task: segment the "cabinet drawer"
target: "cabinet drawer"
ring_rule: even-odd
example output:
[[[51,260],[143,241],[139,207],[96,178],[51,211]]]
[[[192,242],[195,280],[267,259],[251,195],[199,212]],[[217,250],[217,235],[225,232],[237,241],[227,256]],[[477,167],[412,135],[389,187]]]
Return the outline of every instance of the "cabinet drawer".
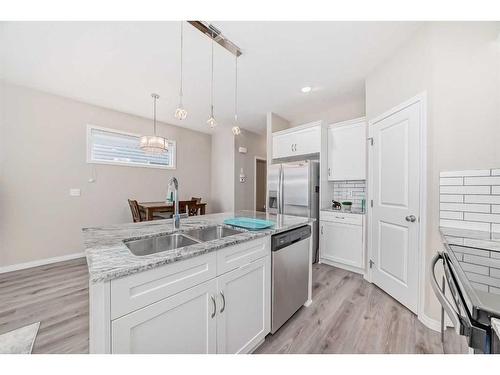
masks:
[[[217,255],[215,251],[211,253],[172,263],[153,269],[122,278],[111,281],[111,319],[114,319],[170,296],[184,290],[210,279],[216,277],[216,263]]]
[[[363,221],[364,215],[360,214],[356,214],[340,212],[326,211],[320,211],[320,220],[324,221],[335,222],[350,224],[359,225],[363,225]]]
[[[270,236],[266,236],[266,237],[221,249],[217,251],[217,274],[220,275],[227,272],[245,265],[255,260],[270,254]]]

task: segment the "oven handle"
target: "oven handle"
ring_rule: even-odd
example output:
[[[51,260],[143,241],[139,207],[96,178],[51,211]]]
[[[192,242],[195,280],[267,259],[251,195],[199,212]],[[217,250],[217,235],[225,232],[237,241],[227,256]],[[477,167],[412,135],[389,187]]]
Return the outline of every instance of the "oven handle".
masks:
[[[432,259],[430,267],[431,281],[431,285],[434,292],[441,305],[444,309],[451,320],[455,330],[457,334],[460,334],[460,330],[461,322],[458,312],[454,308],[448,300],[439,286],[436,278],[435,271],[435,266],[439,259],[443,259],[444,263],[444,259],[441,253],[438,252]]]

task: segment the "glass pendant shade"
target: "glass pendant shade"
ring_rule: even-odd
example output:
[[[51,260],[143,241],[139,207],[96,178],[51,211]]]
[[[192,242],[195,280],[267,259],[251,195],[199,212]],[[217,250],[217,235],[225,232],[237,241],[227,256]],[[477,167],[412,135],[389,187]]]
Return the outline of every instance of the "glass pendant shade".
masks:
[[[239,126],[233,126],[232,129],[232,133],[235,135],[240,135],[241,133],[241,128],[240,130]]]
[[[183,108],[182,104],[181,103],[178,108],[176,110],[174,115],[176,119],[181,120],[182,120],[186,119],[187,115],[187,110]]]
[[[140,139],[140,148],[144,151],[149,154],[155,155],[159,155],[168,150],[168,143],[166,139],[162,137],[154,135],[150,135],[148,136],[142,136]]]
[[[211,127],[209,128],[215,128],[217,125],[217,123],[213,115],[207,120],[207,124]]]
[[[156,102],[159,98],[159,94],[151,94],[154,101],[153,108],[153,135],[146,135],[140,137],[139,146],[142,150],[148,154],[154,155],[158,155],[168,150],[168,141],[163,137],[156,135]]]

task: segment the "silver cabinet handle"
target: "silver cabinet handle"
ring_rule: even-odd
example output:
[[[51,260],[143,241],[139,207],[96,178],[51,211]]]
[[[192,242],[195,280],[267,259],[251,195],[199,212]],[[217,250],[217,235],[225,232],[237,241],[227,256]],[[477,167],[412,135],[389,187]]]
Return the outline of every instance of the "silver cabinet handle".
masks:
[[[330,176],[331,170],[332,169],[328,168],[328,176]]]
[[[214,296],[212,294],[211,298],[213,305],[213,312],[212,310],[211,318],[214,318],[216,314],[216,301]]]
[[[321,234],[323,234],[323,226],[321,226]]]
[[[291,149],[292,153],[294,150],[294,146],[295,145],[291,144]]]
[[[408,215],[410,216],[406,216],[405,219],[406,221],[410,222],[414,222],[416,221],[416,217],[413,215]]]
[[[223,313],[225,309],[225,303],[226,305],[225,298],[223,291],[220,291],[220,294],[222,298],[223,305],[221,309],[220,308],[220,313]]]

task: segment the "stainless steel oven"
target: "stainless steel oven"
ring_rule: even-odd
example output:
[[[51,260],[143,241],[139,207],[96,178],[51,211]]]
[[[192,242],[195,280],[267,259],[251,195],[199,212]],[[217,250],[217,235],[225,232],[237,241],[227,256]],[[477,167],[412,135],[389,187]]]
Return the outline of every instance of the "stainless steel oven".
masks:
[[[449,346],[447,341],[453,341],[452,345],[456,348],[456,342],[464,339],[467,346],[474,350],[475,353],[491,353],[491,327],[483,324],[474,319],[469,306],[472,306],[465,291],[466,289],[458,276],[459,271],[454,266],[449,254],[445,252],[438,252],[431,261],[431,267],[430,271],[432,288],[442,307],[441,316],[441,335],[445,352]],[[436,269],[436,264],[442,260],[443,272],[443,276],[441,286],[439,284],[435,273]],[[444,312],[450,319],[454,328],[450,330],[446,328]],[[453,332],[460,337],[448,337]]]

